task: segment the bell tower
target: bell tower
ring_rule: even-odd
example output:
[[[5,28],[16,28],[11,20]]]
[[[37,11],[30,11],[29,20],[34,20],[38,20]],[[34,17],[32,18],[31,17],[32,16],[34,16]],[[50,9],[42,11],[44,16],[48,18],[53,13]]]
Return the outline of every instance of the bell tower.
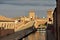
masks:
[[[29,18],[33,20],[35,19],[35,13],[32,9],[30,12],[29,10]]]
[[[47,23],[49,24],[53,24],[53,10],[51,9],[50,8],[47,12]]]

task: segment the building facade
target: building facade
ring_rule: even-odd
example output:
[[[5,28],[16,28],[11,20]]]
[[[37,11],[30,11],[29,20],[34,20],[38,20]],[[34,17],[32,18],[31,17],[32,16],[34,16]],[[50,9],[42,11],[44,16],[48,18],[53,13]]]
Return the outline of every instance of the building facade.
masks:
[[[0,16],[0,28],[3,27],[5,29],[13,29],[15,25],[15,21],[13,19],[2,16]]]
[[[60,40],[60,0],[56,0],[56,7],[54,13],[54,22],[55,32],[56,40]]]
[[[51,9],[50,8],[47,12],[47,23],[49,24],[53,24],[53,10]]]

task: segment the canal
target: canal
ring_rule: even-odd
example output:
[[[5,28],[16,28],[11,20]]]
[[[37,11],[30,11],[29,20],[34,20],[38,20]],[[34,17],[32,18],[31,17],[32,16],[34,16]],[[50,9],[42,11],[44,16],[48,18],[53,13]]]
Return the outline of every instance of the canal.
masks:
[[[41,30],[42,29],[37,29],[37,31],[36,32],[31,34],[27,37],[23,38],[23,40],[46,40],[46,30],[45,29]]]

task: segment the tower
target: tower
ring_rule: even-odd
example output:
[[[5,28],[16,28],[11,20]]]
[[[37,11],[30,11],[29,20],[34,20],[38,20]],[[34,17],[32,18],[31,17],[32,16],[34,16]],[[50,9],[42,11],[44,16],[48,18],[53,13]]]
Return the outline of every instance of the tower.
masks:
[[[50,8],[47,12],[47,23],[49,24],[53,24],[53,10],[51,9]]]
[[[29,18],[33,20],[35,19],[35,13],[32,9],[30,12],[29,10]]]

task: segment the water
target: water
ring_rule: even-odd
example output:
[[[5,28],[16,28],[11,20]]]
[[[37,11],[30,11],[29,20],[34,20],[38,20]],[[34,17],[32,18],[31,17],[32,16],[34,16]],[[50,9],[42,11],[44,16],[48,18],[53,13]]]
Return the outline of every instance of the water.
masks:
[[[38,31],[36,32],[31,34],[27,37],[22,40],[46,40],[46,31]]]

